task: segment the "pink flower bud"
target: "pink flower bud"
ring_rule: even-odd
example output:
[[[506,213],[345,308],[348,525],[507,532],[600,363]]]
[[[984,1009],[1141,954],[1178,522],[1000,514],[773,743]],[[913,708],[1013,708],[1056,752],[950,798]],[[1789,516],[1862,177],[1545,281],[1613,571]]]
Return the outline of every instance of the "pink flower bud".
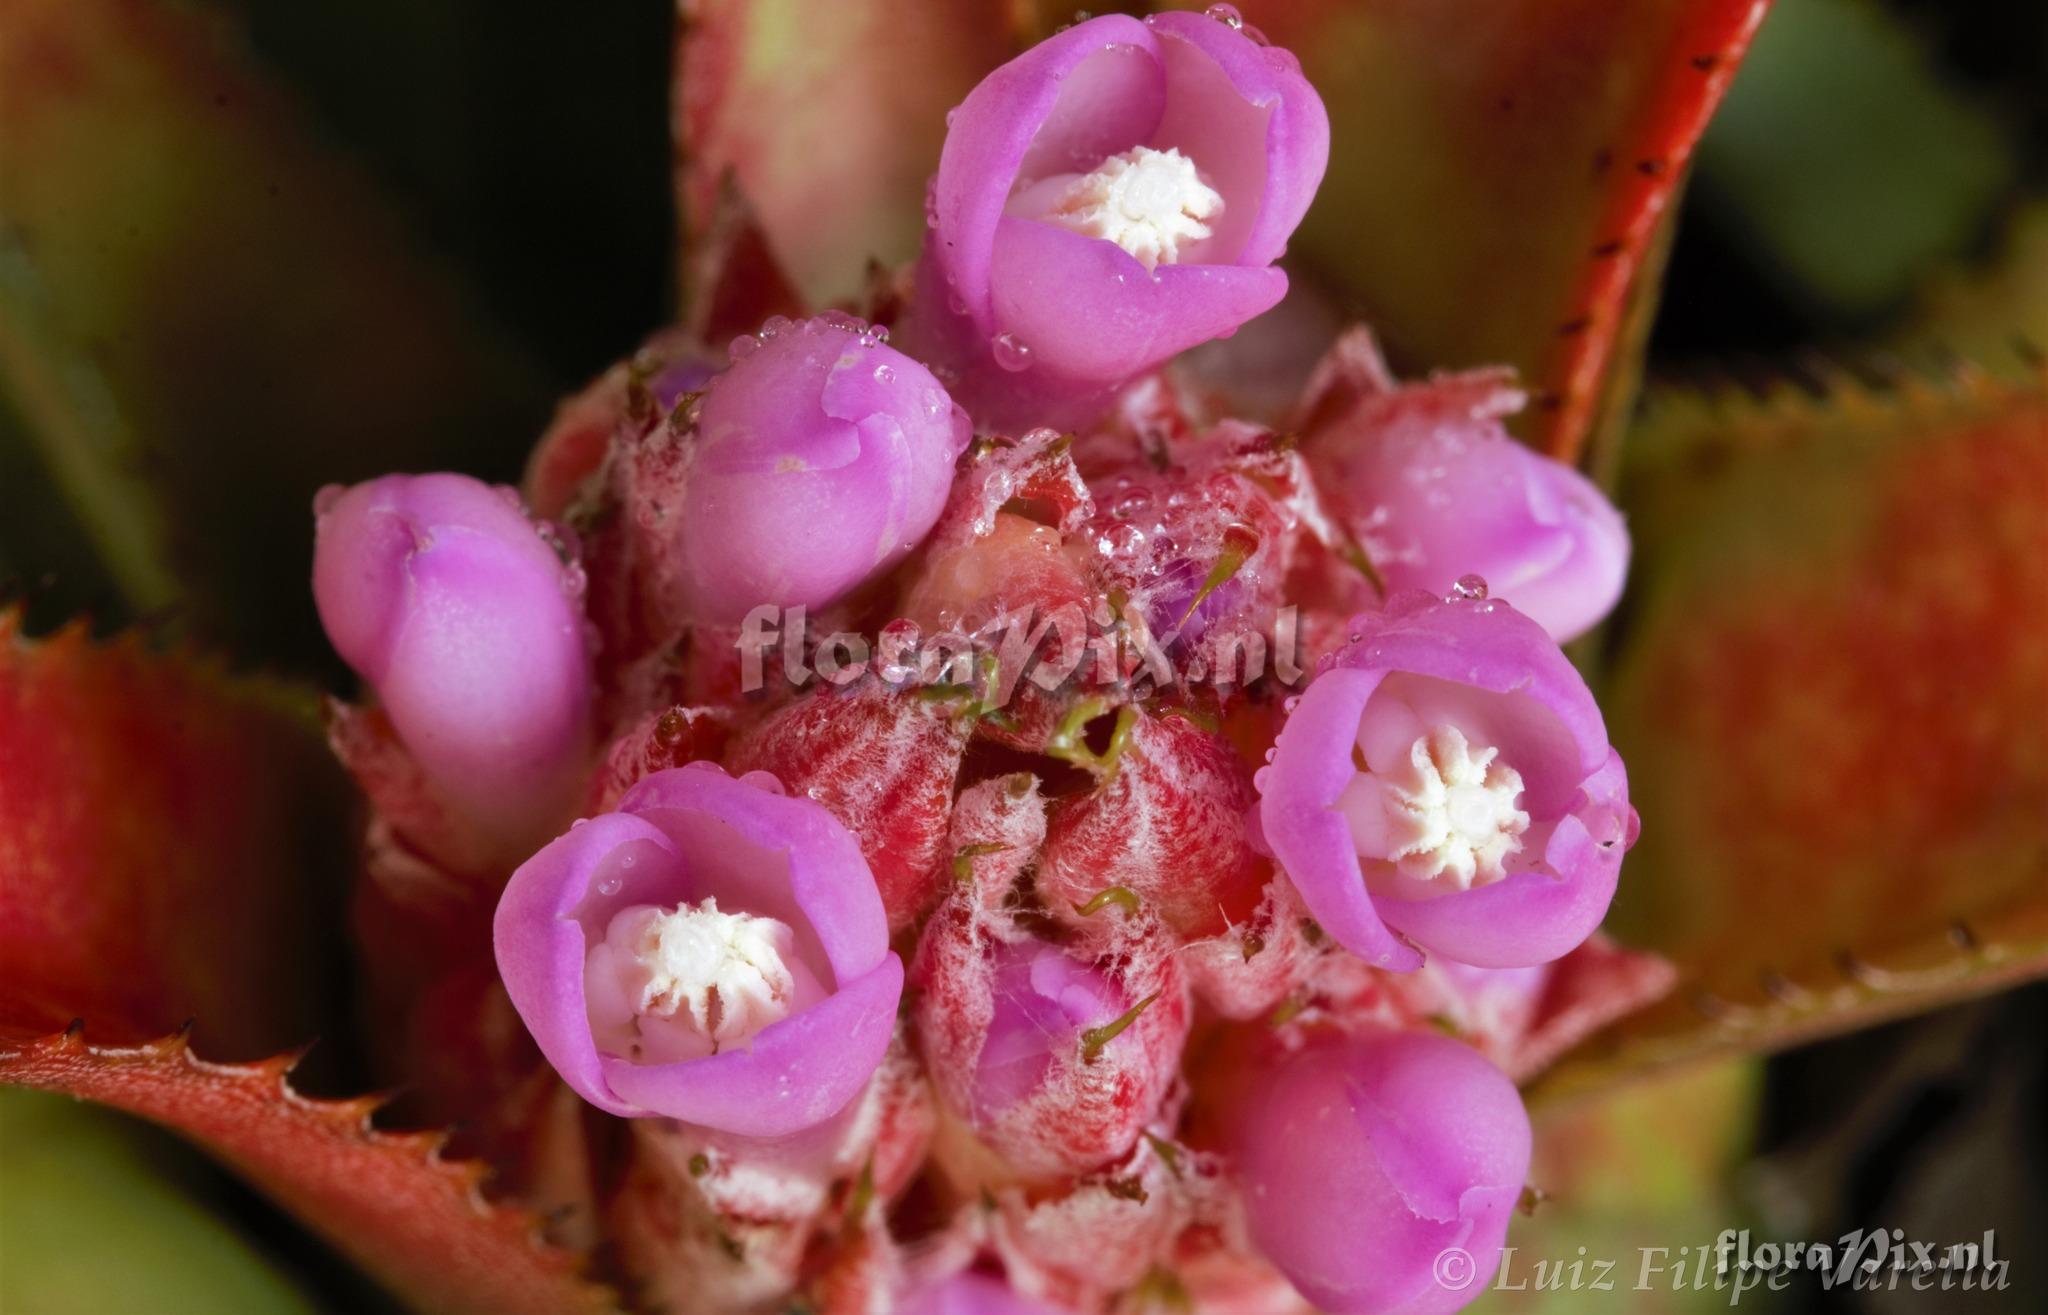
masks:
[[[778,1137],[820,1124],[846,1106],[870,1079],[888,1044],[902,983],[902,963],[888,950],[886,920],[875,884],[853,837],[817,803],[784,795],[764,773],[735,780],[709,764],[657,772],[626,793],[617,811],[578,823],[514,873],[496,912],[495,952],[509,995],[548,1061],[581,1096],[610,1113],[667,1117],[743,1136]]]
[[[1058,947],[1032,939],[1010,943],[996,939],[954,905],[931,918],[918,953],[912,1019],[935,1086],[948,1105],[1019,1174],[1044,1176],[1086,1171],[1126,1153],[1165,1099],[1176,1075],[1189,1021],[1184,981],[1164,946],[1140,946],[1120,972],[1070,955]]]
[[[1531,1149],[1530,1125],[1514,1084],[1470,1047],[1436,1034],[1417,1031],[1346,1039],[1320,1038],[1252,1082],[1232,1132],[1248,1228],[1254,1242],[1316,1308],[1338,1315],[1442,1315],[1462,1308],[1487,1290],[1498,1267],[1509,1220],[1524,1185]]]
[[[588,733],[590,670],[578,593],[581,573],[521,510],[513,493],[458,474],[391,475],[347,490],[325,490],[317,501],[313,588],[322,622],[338,653],[376,690],[392,725],[432,786],[472,823],[535,841],[559,825],[574,801]]]
[[[1142,914],[1156,914],[1176,935],[1191,938],[1219,935],[1255,911],[1271,866],[1250,847],[1242,820],[1253,799],[1249,771],[1225,741],[1182,717],[1136,714],[1115,770],[1086,792],[1062,798],[1052,809],[1035,887],[1054,917],[1099,942]]]
[[[1621,515],[1599,488],[1576,470],[1528,448],[1508,435],[1500,420],[1521,407],[1523,398],[1506,371],[1472,372],[1401,387],[1386,374],[1368,337],[1354,330],[1326,362],[1311,412],[1323,418],[1309,428],[1302,445],[1334,509],[1388,585],[1443,594],[1468,574],[1484,579],[1492,594],[1539,622],[1560,644],[1576,637],[1602,620],[1621,596],[1630,554],[1630,539]]]
[[[1452,960],[1482,967],[1525,967],[1562,957],[1592,934],[1612,900],[1623,854],[1637,834],[1622,762],[1609,745],[1599,709],[1581,677],[1536,622],[1484,596],[1444,600],[1413,592],[1390,600],[1387,611],[1355,618],[1353,641],[1328,661],[1290,712],[1270,764],[1258,774],[1262,836],[1319,923],[1343,946],[1377,966],[1407,971],[1422,962],[1413,944]]]
[[[1328,123],[1323,107],[1290,52],[1262,45],[1237,27],[1196,14],[1167,12],[1144,20],[1113,14],[1075,24],[991,73],[954,112],[930,196],[926,245],[907,334],[917,352],[957,375],[959,394],[982,426],[1015,432],[1037,423],[1071,427],[1100,412],[1114,387],[1185,349],[1227,334],[1280,301],[1288,281],[1273,264],[1312,199],[1328,158]]]
[[[734,622],[759,605],[823,607],[897,563],[928,533],[946,503],[957,459],[972,436],[967,419],[926,367],[883,344],[880,333],[840,315],[793,323],[772,320],[759,336],[735,340],[732,366],[707,384],[676,473],[680,489],[658,486],[638,492],[637,524],[661,541],[670,572],[690,611],[704,621]]]

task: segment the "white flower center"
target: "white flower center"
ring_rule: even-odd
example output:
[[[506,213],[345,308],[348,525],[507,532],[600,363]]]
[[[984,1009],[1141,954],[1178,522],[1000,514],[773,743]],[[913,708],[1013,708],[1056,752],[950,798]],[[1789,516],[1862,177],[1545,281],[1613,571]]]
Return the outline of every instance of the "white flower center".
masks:
[[[1503,862],[1519,849],[1530,816],[1516,805],[1524,786],[1518,771],[1499,760],[1497,748],[1472,745],[1456,726],[1437,725],[1413,741],[1406,754],[1383,771],[1363,772],[1357,781],[1368,793],[1367,805],[1377,804],[1379,853],[1405,876],[1464,890],[1497,882],[1507,875]]]
[[[604,940],[591,949],[586,962],[586,998],[594,1033],[602,1050],[656,1063],[698,1058],[747,1041],[764,1028],[823,998],[825,991],[797,953],[791,928],[772,918],[720,911],[714,897],[666,910],[652,905],[631,905],[612,916]]]
[[[1051,205],[1041,218],[1076,232],[1114,242],[1152,272],[1159,263],[1178,263],[1181,245],[1211,237],[1208,221],[1222,213],[1224,198],[1200,179],[1194,162],[1174,148],[1162,152],[1141,145],[1108,158],[1091,173],[1047,179],[1032,190],[1041,197],[1050,183],[1064,183],[1052,191]]]

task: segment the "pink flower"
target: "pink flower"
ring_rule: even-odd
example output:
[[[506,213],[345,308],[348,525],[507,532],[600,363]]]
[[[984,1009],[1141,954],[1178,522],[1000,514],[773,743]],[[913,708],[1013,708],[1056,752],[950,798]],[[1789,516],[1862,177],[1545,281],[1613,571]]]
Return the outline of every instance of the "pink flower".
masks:
[[[1438,1315],[1460,1309],[1486,1291],[1498,1266],[1509,1219],[1524,1185],[1532,1145],[1528,1119],[1513,1083],[1469,1046],[1426,1031],[1317,1039],[1254,1081],[1232,1132],[1251,1239],[1311,1303],[1336,1315]]]
[[[759,605],[818,607],[834,601],[899,562],[929,531],[946,503],[956,461],[972,436],[967,418],[924,366],[883,344],[878,333],[842,315],[800,322],[773,321],[757,336],[735,340],[731,367],[707,383],[677,469],[678,488],[662,482],[643,490],[635,511],[641,526],[659,538],[674,582],[689,610],[702,620],[732,623]]]
[[[1143,20],[1115,14],[1077,23],[991,73],[954,112],[930,197],[926,246],[906,335],[920,355],[939,364],[982,426],[1016,432],[1039,423],[1070,428],[1098,411],[1116,386],[1187,348],[1230,333],[1281,300],[1288,281],[1274,265],[1321,180],[1328,153],[1328,121],[1292,54],[1261,44],[1236,26],[1194,13],[1166,13]]]
[[[886,922],[874,881],[851,835],[817,803],[784,795],[765,773],[734,779],[707,764],[647,776],[623,797],[618,810],[577,824],[514,872],[496,912],[494,946],[508,993],[549,1062],[584,1099],[616,1115],[668,1117],[745,1137],[778,1137],[818,1125],[848,1104],[870,1078],[888,1045],[902,983],[902,964],[888,948]]]
[[[1463,576],[1478,575],[1494,595],[1540,623],[1560,644],[1578,636],[1602,620],[1622,595],[1631,541],[1621,515],[1599,488],[1576,470],[1514,441],[1500,421],[1524,402],[1507,371],[1480,371],[1398,386],[1381,364],[1369,337],[1356,330],[1339,344],[1324,367],[1303,447],[1331,504],[1388,585],[1444,594]]]
[[[317,498],[313,588],[321,620],[335,649],[376,691],[396,732],[435,790],[481,828],[542,835],[560,825],[573,802],[587,741],[591,689],[584,623],[578,603],[581,573],[520,508],[515,493],[458,474],[392,475],[347,489],[331,488]]]
[[[1568,953],[1594,931],[1612,899],[1623,852],[1634,840],[1638,821],[1627,801],[1625,772],[1586,684],[1539,625],[1497,601],[1410,594],[1392,598],[1385,612],[1355,618],[1353,642],[1325,662],[1279,734],[1273,762],[1259,774],[1259,822],[1265,841],[1319,923],[1341,944],[1371,963],[1403,971],[1421,964],[1417,946],[1452,960],[1483,967],[1518,967],[1547,962]]]

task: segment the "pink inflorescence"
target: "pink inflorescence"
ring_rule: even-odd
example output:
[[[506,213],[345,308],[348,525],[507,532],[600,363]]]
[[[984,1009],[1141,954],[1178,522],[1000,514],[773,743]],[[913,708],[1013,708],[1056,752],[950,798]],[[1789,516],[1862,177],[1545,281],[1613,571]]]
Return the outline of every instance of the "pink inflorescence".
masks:
[[[1287,290],[1276,262],[1323,174],[1329,125],[1297,62],[1220,5],[1210,13],[1082,20],[989,75],[950,119],[922,258],[850,313],[772,320],[726,344],[669,328],[562,410],[516,495],[458,475],[392,476],[320,497],[314,591],[329,637],[366,686],[361,706],[336,705],[335,743],[372,798],[363,937],[377,980],[412,1008],[408,1045],[490,1042],[461,1099],[541,1193],[595,1230],[637,1291],[676,1307],[1006,1315],[1168,1305],[1203,1311],[1449,1312],[1488,1287],[1529,1162],[1530,1130],[1512,1081],[1667,979],[1596,934],[1638,825],[1597,705],[1558,643],[1595,625],[1617,598],[1629,545],[1618,514],[1581,475],[1519,446],[1500,425],[1520,398],[1501,371],[1396,384],[1361,328],[1333,345],[1282,434],[1177,356],[1269,310]],[[904,680],[853,647],[883,641],[959,658],[934,679]],[[1453,1249],[1475,1270],[1449,1285],[1431,1261]],[[488,946],[470,915],[495,907]]]

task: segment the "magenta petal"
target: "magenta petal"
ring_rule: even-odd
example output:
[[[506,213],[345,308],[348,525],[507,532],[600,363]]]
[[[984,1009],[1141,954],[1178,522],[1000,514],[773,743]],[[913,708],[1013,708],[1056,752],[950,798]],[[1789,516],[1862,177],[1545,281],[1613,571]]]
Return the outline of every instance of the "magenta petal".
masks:
[[[713,767],[690,767],[656,772],[627,792],[618,811],[579,823],[515,871],[500,902],[494,928],[498,962],[509,996],[551,1064],[580,1095],[609,1112],[630,1116],[664,1116],[746,1137],[782,1137],[816,1125],[840,1111],[860,1092],[887,1049],[902,988],[903,966],[888,948],[886,919],[873,877],[850,833],[819,804],[783,795],[765,775],[736,780]],[[743,1047],[684,1062],[645,1065],[597,1051],[583,988],[588,946],[619,909],[635,904],[675,905],[717,898],[722,909],[773,917],[790,927],[800,952],[830,993],[822,1000],[763,1028]]]
[[[1355,773],[1351,757],[1360,715],[1380,679],[1376,673],[1336,668],[1316,678],[1290,714],[1276,745],[1274,761],[1259,774],[1261,834],[1319,924],[1344,947],[1364,960],[1395,971],[1410,971],[1422,965],[1423,955],[1397,937],[1385,924],[1366,888],[1348,823],[1334,804]]]
[[[1140,140],[1155,124],[1164,93],[1154,37],[1144,23],[1114,13],[1079,23],[1037,45],[990,74],[953,112],[933,190],[933,214],[946,250],[947,281],[972,318],[986,330],[989,323],[989,264],[1003,207],[1041,128],[1053,117],[1066,79],[1080,73],[1086,83],[1070,117],[1064,114],[1057,152],[1071,155],[1092,116],[1109,104],[1118,108],[1106,121],[1117,128],[1098,139],[1105,146],[1129,136],[1116,150]],[[1090,63],[1108,47],[1132,46],[1143,55],[1116,57],[1114,71]]]
[[[1530,1160],[1530,1128],[1513,1083],[1467,1045],[1419,1032],[1311,1042],[1309,1049],[1285,1059],[1256,1085],[1235,1126],[1234,1145],[1252,1239],[1308,1300],[1337,1315],[1433,1315],[1462,1308],[1488,1287]],[[1475,1266],[1463,1286],[1438,1282],[1437,1258],[1453,1246],[1467,1252]]]
[[[902,341],[943,373],[955,395],[985,430],[1017,432],[1036,426],[1081,427],[1098,417],[1121,385],[1186,349],[1226,335],[1276,304],[1286,292],[1286,276],[1271,267],[1315,192],[1327,158],[1327,119],[1319,100],[1287,52],[1261,46],[1225,21],[1174,13],[1137,21],[1117,14],[1078,23],[990,74],[953,115],[928,206],[929,225],[911,302],[901,321]],[[1058,192],[1031,190],[1064,174],[1084,174],[1134,146],[1181,152],[1225,199],[1209,236],[1179,248],[1179,260],[1150,272],[1118,244],[1031,217]]]
[[[969,422],[928,369],[843,317],[823,317],[739,340],[733,366],[709,384],[683,452],[673,462],[653,462],[644,486],[636,489],[635,527],[655,540],[650,553],[667,561],[692,614],[702,619],[734,623],[758,605],[819,607],[841,598],[901,559],[931,529],[945,503],[955,462],[971,437]]]
[[[1219,245],[1236,264],[1261,265],[1278,259],[1313,199],[1327,167],[1330,129],[1326,110],[1291,51],[1251,41],[1226,24],[1196,13],[1177,11],[1155,15],[1150,21],[1155,33],[1196,48],[1213,63],[1243,100],[1266,111],[1266,128],[1256,174],[1259,183],[1254,221],[1234,243],[1221,240],[1238,232],[1235,223],[1218,233]],[[1200,108],[1198,98],[1174,96],[1152,144],[1160,148],[1179,145],[1191,153],[1199,141],[1216,141],[1215,127],[1189,111]],[[1212,148],[1198,158],[1226,196],[1243,210],[1242,198],[1232,188],[1232,176],[1240,168]],[[1171,72],[1178,68],[1170,46],[1163,56]]]
[[[710,768],[693,767],[657,772],[638,783],[619,801],[620,812],[643,815],[663,826],[686,863],[711,866],[756,855],[734,855],[732,841],[736,839],[761,854],[786,856],[787,878],[770,878],[779,889],[757,886],[748,893],[769,915],[781,917],[802,935],[805,924],[815,936],[835,977],[842,985],[871,972],[888,952],[887,919],[881,900],[855,838],[826,810],[811,800],[786,796]],[[733,880],[760,880],[759,872],[732,872]],[[682,831],[668,813],[685,815],[689,820]]]
[[[678,1064],[640,1065],[607,1056],[599,1061],[610,1090],[641,1111],[659,1113],[745,1137],[781,1137],[816,1125],[838,1113],[858,1094],[882,1058],[893,1030],[904,976],[901,961],[892,952],[872,971],[842,986],[823,1002],[762,1030],[749,1047]]]
[[[516,871],[504,891],[494,917],[494,952],[508,995],[549,1063],[582,1098],[616,1115],[638,1115],[646,1112],[615,1095],[604,1077],[602,1060],[592,1039],[584,995],[585,932],[575,917],[603,860],[620,849],[639,841],[671,854],[671,844],[659,829],[630,814],[613,813],[583,821],[542,849]]]
[[[1531,450],[1508,435],[1500,419],[1523,400],[1499,372],[1479,372],[1398,387],[1383,377],[1371,380],[1350,407],[1308,432],[1303,446],[1333,504],[1390,586],[1444,594],[1465,575],[1483,577],[1491,593],[1540,623],[1561,644],[1583,633],[1604,617],[1621,595],[1631,549],[1624,519],[1597,486],[1571,467]],[[1370,370],[1380,368],[1375,348],[1356,332],[1334,356]]]
[[[989,276],[993,322],[1030,355],[1026,372],[1045,370],[1095,383],[1133,374],[1188,348],[1216,338],[1277,304],[1286,292],[1287,276],[1277,268],[1210,264],[1161,265],[1153,274],[1117,245],[1033,220],[1003,218]]]
[[[1534,966],[1567,954],[1597,927],[1614,895],[1622,854],[1634,837],[1635,815],[1626,802],[1626,771],[1608,743],[1598,707],[1576,671],[1538,624],[1494,600],[1444,600],[1413,592],[1390,600],[1385,612],[1355,618],[1359,638],[1331,658],[1293,709],[1276,742],[1274,761],[1258,776],[1260,834],[1318,921],[1346,948],[1375,964],[1405,970],[1420,963],[1396,935],[1448,960],[1499,968]],[[1504,880],[1413,900],[1368,891],[1350,823],[1335,805],[1358,771],[1354,758],[1361,719],[1375,693],[1396,691],[1428,723],[1452,714],[1479,733],[1523,779],[1520,805],[1529,818],[1524,850],[1509,856]]]
[[[584,625],[566,562],[510,492],[458,474],[392,475],[348,489],[324,492],[317,508],[313,588],[323,625],[339,653],[374,687],[398,736],[440,796],[477,827],[532,842],[559,825],[573,795],[585,745],[591,689]]]

